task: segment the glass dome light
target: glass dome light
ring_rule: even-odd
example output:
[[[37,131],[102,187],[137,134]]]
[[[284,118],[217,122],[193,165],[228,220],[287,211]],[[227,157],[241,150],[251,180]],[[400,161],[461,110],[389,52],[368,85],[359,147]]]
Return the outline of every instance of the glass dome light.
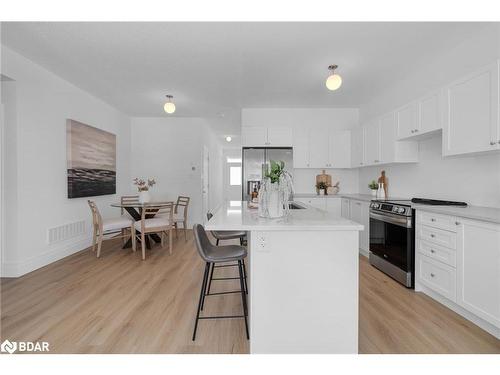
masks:
[[[167,99],[167,101],[164,106],[164,111],[169,114],[171,114],[175,112],[176,108],[175,104],[172,102],[173,96],[171,95],[166,95]]]
[[[326,81],[326,86],[329,90],[333,91],[336,90],[341,87],[342,83],[342,77],[333,71],[339,67],[336,65],[331,65],[327,68],[332,72],[329,76]]]

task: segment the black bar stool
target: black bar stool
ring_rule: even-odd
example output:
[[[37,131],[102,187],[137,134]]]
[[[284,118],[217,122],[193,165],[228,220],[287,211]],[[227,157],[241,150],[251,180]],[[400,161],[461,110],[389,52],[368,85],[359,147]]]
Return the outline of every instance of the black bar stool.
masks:
[[[245,322],[246,334],[248,340],[249,338],[248,323],[247,319],[248,313],[246,295],[246,289],[244,284],[243,267],[242,262],[247,255],[247,251],[244,247],[236,245],[220,246],[214,246],[207,237],[204,227],[200,224],[194,224],[193,231],[197,249],[200,255],[205,262],[205,269],[201,288],[193,335],[191,340],[195,341],[198,323],[200,319],[244,318]],[[210,267],[218,263],[230,262],[236,260],[239,272],[240,290],[215,293],[207,293],[206,290],[209,277]],[[243,315],[204,316],[200,316],[200,313],[203,309],[204,301],[206,296],[228,294],[233,293],[240,293],[242,299]]]

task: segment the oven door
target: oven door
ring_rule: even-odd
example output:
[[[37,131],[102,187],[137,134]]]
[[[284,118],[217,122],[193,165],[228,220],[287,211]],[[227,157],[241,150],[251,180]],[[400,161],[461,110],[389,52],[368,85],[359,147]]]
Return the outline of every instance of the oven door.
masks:
[[[382,214],[376,211],[370,210],[370,252],[376,255],[380,258],[390,263],[403,271],[413,273],[412,254],[413,249],[412,240],[412,218],[386,213]]]

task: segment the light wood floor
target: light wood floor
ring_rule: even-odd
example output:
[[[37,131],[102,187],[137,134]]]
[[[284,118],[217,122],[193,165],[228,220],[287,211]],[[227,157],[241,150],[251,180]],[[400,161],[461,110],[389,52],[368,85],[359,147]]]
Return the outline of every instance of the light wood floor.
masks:
[[[49,341],[52,353],[248,353],[248,343],[245,338],[243,321],[239,319],[200,322],[196,343],[190,340],[203,269],[203,264],[196,252],[191,233],[186,244],[182,235],[174,243],[173,255],[168,255],[168,250],[155,247],[147,253],[147,261],[141,261],[140,252],[132,253],[128,250],[121,250],[119,242],[105,242],[100,260],[89,250],[83,251],[17,279],[3,279],[1,283],[1,340],[36,341]],[[360,257],[360,320],[359,353],[500,353],[500,341],[426,296],[406,289],[369,265],[365,258]],[[208,296],[205,311],[210,314],[241,314],[240,295]],[[236,281],[219,281],[213,283],[214,291],[237,289]],[[221,270],[227,274],[234,273],[236,269],[229,267]]]

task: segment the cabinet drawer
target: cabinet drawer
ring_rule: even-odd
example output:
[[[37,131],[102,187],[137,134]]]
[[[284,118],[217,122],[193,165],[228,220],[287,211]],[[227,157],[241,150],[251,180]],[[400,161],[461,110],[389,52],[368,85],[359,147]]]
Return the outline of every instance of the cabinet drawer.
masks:
[[[419,255],[419,272],[418,277],[421,283],[452,301],[456,302],[456,273],[455,269],[434,260],[423,255]]]
[[[457,230],[457,220],[454,216],[450,216],[432,213],[428,212],[418,211],[417,215],[418,217],[418,221],[423,224],[443,229],[454,232],[458,231]]]
[[[434,244],[440,245],[452,249],[456,249],[457,236],[456,233],[424,225],[418,225],[418,236],[420,240],[424,240]]]
[[[421,239],[417,241],[418,250],[419,253],[446,264],[452,267],[456,268],[456,251]]]

